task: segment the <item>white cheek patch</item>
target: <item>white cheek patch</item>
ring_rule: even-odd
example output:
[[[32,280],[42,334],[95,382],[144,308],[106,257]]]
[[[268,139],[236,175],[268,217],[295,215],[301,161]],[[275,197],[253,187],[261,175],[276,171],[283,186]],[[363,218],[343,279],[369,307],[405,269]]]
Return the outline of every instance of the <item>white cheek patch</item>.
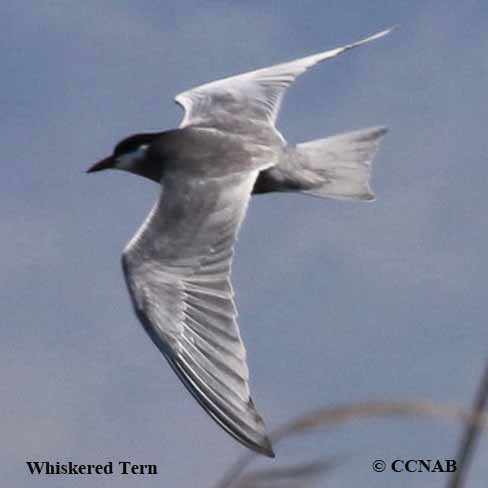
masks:
[[[129,170],[134,167],[137,162],[144,158],[148,145],[145,144],[140,146],[132,152],[123,154],[117,157],[116,162],[116,168],[123,170]]]

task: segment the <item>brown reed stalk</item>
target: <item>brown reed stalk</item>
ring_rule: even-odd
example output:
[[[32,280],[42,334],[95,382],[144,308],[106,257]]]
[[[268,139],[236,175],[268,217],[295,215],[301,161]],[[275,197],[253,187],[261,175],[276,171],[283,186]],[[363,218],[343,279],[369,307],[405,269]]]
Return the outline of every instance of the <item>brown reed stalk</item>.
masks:
[[[284,467],[258,470],[246,474],[234,483],[233,488],[303,488],[310,483],[314,483],[326,473],[333,470],[338,464],[335,460],[318,460],[313,462]]]
[[[333,427],[359,418],[403,416],[412,417],[429,417],[462,420],[472,425],[476,424],[479,431],[488,428],[488,416],[482,413],[473,418],[471,414],[459,408],[442,405],[437,405],[429,401],[406,401],[404,402],[367,402],[323,408],[303,415],[287,423],[273,432],[270,436],[274,444],[296,435],[305,434],[323,427]],[[214,488],[241,488],[236,483],[240,480],[243,472],[256,457],[255,453],[247,452],[226,472],[221,480],[216,484]]]
[[[473,406],[471,418],[466,424],[456,457],[457,463],[457,469],[452,475],[447,486],[449,488],[463,488],[468,471],[473,459],[476,446],[482,429],[479,420],[483,418],[488,404],[488,359],[481,379]]]

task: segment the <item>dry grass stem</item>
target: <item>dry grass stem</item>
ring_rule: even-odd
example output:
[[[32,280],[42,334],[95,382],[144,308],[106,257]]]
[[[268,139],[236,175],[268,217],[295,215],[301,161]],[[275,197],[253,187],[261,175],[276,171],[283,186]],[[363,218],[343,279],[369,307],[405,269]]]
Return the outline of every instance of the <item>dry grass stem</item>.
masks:
[[[429,401],[400,401],[396,402],[366,402],[319,409],[301,416],[287,423],[270,434],[274,444],[294,436],[309,433],[325,427],[335,427],[353,420],[376,417],[419,417],[442,418],[449,420],[461,420],[478,432],[488,428],[488,416],[479,412],[475,415],[469,413],[462,409],[445,405],[439,405]],[[243,472],[256,456],[254,453],[249,452],[240,458],[227,472],[214,488],[237,488],[263,486],[255,484],[240,485],[235,483],[245,480],[242,476]],[[276,475],[283,473],[282,469],[276,469]],[[306,474],[306,468],[301,466],[305,469],[301,476]],[[283,478],[280,486],[283,486]]]

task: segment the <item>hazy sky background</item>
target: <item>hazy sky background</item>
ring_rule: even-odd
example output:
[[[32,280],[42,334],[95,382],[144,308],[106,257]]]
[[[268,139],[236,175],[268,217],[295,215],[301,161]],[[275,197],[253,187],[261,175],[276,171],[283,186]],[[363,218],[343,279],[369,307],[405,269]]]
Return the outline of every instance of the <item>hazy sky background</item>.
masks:
[[[391,127],[375,163],[373,185],[379,199],[371,204],[345,203],[290,195],[254,197],[238,242],[234,273],[242,334],[247,345],[254,399],[270,430],[296,415],[317,406],[378,399],[423,399],[469,406],[487,355],[487,163],[488,3],[484,1],[242,1],[148,1],[4,1],[0,9],[2,175],[0,179],[0,250],[2,327],[0,334],[0,472],[6,486],[45,487],[211,487],[225,468],[245,450],[216,426],[187,393],[134,317],[120,268],[120,253],[147,213],[159,191],[154,184],[117,171],[88,176],[82,172],[129,133],[177,127],[182,113],[172,100],[176,94],[200,83],[342,45],[394,24],[401,28],[387,37],[312,69],[287,94],[278,125],[290,142],[299,142],[349,130],[384,124]],[[373,474],[371,464],[374,459],[453,458],[460,431],[459,425],[443,421],[411,420],[376,421],[355,424],[277,447],[277,461],[261,461],[268,468],[318,456],[353,455],[327,479],[327,486],[444,487],[446,474]],[[125,460],[159,465],[157,477],[31,477],[24,462],[29,459],[89,463]],[[482,439],[468,487],[486,487],[488,441]]]

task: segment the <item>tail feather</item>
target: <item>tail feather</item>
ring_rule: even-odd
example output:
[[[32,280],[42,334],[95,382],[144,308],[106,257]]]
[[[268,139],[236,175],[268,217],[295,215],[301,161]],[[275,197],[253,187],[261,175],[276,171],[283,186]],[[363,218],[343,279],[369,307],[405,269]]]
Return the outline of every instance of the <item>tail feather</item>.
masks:
[[[313,196],[353,200],[373,200],[374,196],[369,183],[371,172],[372,161],[377,151],[382,138],[387,131],[385,127],[376,127],[346,133],[322,139],[315,140],[287,147],[279,164],[260,173],[252,193],[282,192],[297,191]]]
[[[370,179],[373,159],[377,151],[382,138],[388,130],[383,127],[366,129],[342,134],[335,136],[303,143],[296,146],[295,157],[299,167],[311,172],[318,180],[313,187],[302,192],[311,195],[321,197],[330,197],[338,199],[373,200],[375,196],[370,187]]]

